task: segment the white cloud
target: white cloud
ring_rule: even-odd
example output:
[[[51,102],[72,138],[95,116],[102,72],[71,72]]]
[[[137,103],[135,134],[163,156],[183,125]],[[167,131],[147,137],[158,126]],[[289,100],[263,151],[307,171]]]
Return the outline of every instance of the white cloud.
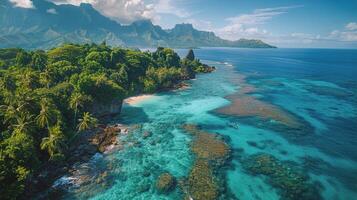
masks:
[[[31,0],[10,0],[10,2],[14,4],[15,7],[28,8],[34,8],[34,6]]]
[[[213,26],[212,22],[211,21],[196,19],[191,18],[186,20],[185,19],[184,23],[188,23],[193,25],[193,27],[199,30],[208,31],[212,31],[214,29]]]
[[[327,38],[328,39],[339,41],[346,42],[357,42],[357,31],[349,31],[344,30],[340,31],[339,30],[335,30],[331,32]]]
[[[289,35],[273,35],[265,38],[265,41],[276,45],[281,46],[308,47],[306,46],[313,47],[317,47],[315,46],[324,47],[339,47],[337,46],[343,47],[346,45],[355,46],[357,41],[357,30],[352,30],[346,25],[344,29],[340,30],[335,30],[330,33],[326,35],[315,34],[303,33],[292,33]]]
[[[347,24],[343,30],[335,30],[330,33],[326,38],[326,39],[338,41],[345,42],[357,42],[357,23],[353,22],[351,22]]]
[[[348,30],[353,31],[353,30],[357,30],[357,23],[355,22],[351,22],[347,24],[345,28]]]
[[[186,18],[190,16],[191,14],[185,10],[183,9],[181,9],[174,5],[174,4],[172,0],[157,0],[155,4],[154,8],[157,13],[164,14],[171,14],[176,16],[180,18]]]
[[[168,0],[48,0],[58,4],[66,4],[79,5],[82,3],[87,3],[91,4],[94,8],[104,15],[121,23],[128,24],[138,20],[144,19],[148,19],[152,20],[155,24],[160,24],[161,14],[167,14],[175,16],[181,19],[185,19],[191,16],[191,14],[185,10],[180,8],[176,5],[178,1]]]
[[[216,30],[217,34],[222,37],[227,39],[234,40],[244,37],[247,38],[260,38],[265,35],[270,34],[269,32],[263,29],[263,30],[258,27],[259,25],[264,24],[269,21],[274,17],[287,13],[288,10],[294,8],[303,7],[300,5],[296,6],[290,6],[270,8],[257,9],[252,12],[254,13],[247,14],[243,14],[238,16],[227,18],[228,24],[222,28]]]
[[[58,14],[56,10],[57,9],[52,8],[51,9],[47,9],[46,12],[52,14]]]
[[[290,36],[292,37],[284,37],[289,40],[290,39],[296,42],[305,44],[309,44],[322,39],[320,35],[311,34],[307,33],[292,33]]]
[[[68,4],[79,5],[82,3],[88,3],[92,5],[96,9],[104,15],[121,23],[131,23],[138,20],[145,19],[154,19],[156,15],[153,4],[148,4],[143,0],[50,0],[57,4]]]

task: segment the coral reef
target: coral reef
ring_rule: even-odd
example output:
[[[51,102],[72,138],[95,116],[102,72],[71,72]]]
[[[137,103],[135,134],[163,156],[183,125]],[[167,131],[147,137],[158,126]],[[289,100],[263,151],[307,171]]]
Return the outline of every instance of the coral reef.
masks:
[[[226,106],[220,108],[215,111],[221,114],[232,115],[242,117],[253,117],[257,116],[264,120],[273,120],[290,128],[299,129],[303,127],[303,124],[300,123],[298,119],[289,113],[273,105],[258,99],[256,97],[248,95],[250,94],[259,91],[254,85],[247,83],[245,75],[239,74],[229,81],[233,83],[238,85],[239,87],[236,93],[228,96],[225,98],[232,102],[232,103]]]
[[[252,117],[257,116],[263,119],[270,120],[274,120],[289,127],[297,129],[302,126],[295,117],[273,105],[267,103],[257,99],[252,96],[243,95],[239,94],[240,95],[232,95],[226,98],[232,102],[230,105],[217,109],[218,113],[229,115],[234,115],[242,117]]]
[[[217,199],[220,195],[220,188],[225,187],[222,185],[223,181],[218,181],[217,177],[220,171],[219,170],[225,163],[228,159],[230,155],[230,151],[229,147],[219,136],[215,134],[209,133],[199,130],[196,125],[187,124],[183,126],[186,131],[194,136],[194,140],[192,141],[191,148],[196,157],[194,164],[189,174],[184,190],[186,194],[185,199],[206,200],[212,200]]]
[[[160,175],[157,180],[156,185],[157,190],[161,193],[168,193],[174,189],[176,184],[176,179],[169,173],[164,173]]]
[[[281,162],[277,159],[271,155],[267,154],[257,154],[251,156],[247,159],[242,162],[245,169],[255,175],[263,175],[267,176],[272,186],[278,189],[283,199],[288,200],[317,200],[322,199],[316,187],[310,182],[308,177],[304,174],[298,170],[286,163]]]
[[[192,199],[199,200],[214,200],[218,198],[219,192],[219,187],[217,181],[215,181],[213,177],[214,177],[213,170],[208,161],[203,159],[199,159],[194,163],[193,168],[192,168],[188,178],[188,194]]]

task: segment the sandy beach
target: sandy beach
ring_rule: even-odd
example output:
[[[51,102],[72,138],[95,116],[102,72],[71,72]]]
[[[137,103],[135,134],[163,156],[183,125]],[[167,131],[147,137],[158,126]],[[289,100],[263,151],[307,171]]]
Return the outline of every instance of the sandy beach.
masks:
[[[144,94],[146,95],[141,95],[130,97],[123,100],[124,104],[133,105],[134,105],[141,102],[142,101],[149,99],[155,96],[150,94]]]

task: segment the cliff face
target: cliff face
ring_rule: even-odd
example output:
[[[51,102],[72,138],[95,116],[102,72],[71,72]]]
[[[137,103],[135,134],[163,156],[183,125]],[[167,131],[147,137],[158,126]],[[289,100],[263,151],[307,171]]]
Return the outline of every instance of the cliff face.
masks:
[[[122,106],[123,100],[113,100],[112,102],[108,104],[104,104],[98,103],[97,102],[93,103],[93,106],[91,112],[92,113],[97,117],[103,117],[107,116],[116,115],[120,114]]]

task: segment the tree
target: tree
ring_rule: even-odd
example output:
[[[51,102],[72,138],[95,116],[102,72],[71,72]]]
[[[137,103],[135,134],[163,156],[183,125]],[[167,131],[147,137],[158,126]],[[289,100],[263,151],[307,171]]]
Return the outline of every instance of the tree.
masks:
[[[122,49],[115,49],[111,52],[110,57],[110,58],[112,66],[116,66],[117,64],[121,62],[121,63],[125,61],[125,56],[126,50]]]
[[[196,60],[195,59],[195,56],[193,51],[191,48],[186,56],[186,59],[192,61]]]
[[[18,196],[20,196],[24,189],[26,179],[30,176],[32,171],[39,166],[39,160],[36,151],[33,138],[29,135],[25,133],[21,132],[13,132],[10,137],[0,142],[0,196],[9,199],[17,199]]]
[[[16,90],[16,82],[14,77],[9,74],[5,74],[1,76],[0,81],[0,90],[4,90],[8,91],[12,93]]]
[[[18,52],[16,56],[16,59],[15,60],[17,65],[20,66],[28,66],[26,65],[30,64],[31,60],[31,55],[25,51],[21,50],[23,51]]]
[[[96,126],[97,125],[97,121],[99,121],[95,118],[91,116],[93,115],[89,114],[91,113],[85,112],[84,111],[82,119],[79,119],[78,130],[78,131],[82,131],[90,129]]]
[[[194,70],[193,70],[189,60],[188,59],[184,59],[181,64],[182,76],[183,74],[184,79],[191,79],[195,78],[195,74]]]
[[[31,68],[21,69],[18,75],[18,81],[21,86],[21,87],[32,90],[33,89],[40,87],[40,81],[39,74]]]
[[[50,62],[53,63],[59,61],[69,61],[70,63],[75,65],[84,54],[83,51],[83,49],[79,46],[77,45],[67,44],[53,49],[49,51],[48,52],[47,54]]]
[[[180,65],[180,58],[177,53],[172,50],[173,49],[159,47],[153,54],[153,57],[156,61],[160,68],[161,67],[179,67]]]
[[[42,128],[46,127],[49,128],[57,119],[58,112],[51,100],[47,98],[42,98],[40,102],[40,105],[41,109],[39,114],[37,117],[37,124]]]
[[[47,151],[49,155],[52,160],[56,158],[62,157],[62,151],[65,147],[66,146],[64,142],[64,136],[59,125],[55,125],[55,126],[48,129],[48,137],[43,138],[41,144],[41,149],[43,150],[47,150]]]
[[[30,62],[31,67],[40,71],[41,71],[46,67],[47,61],[47,54],[46,56],[45,52],[41,51],[38,51],[34,52],[31,59],[31,64]]]
[[[17,117],[16,115],[16,121],[13,125],[14,131],[16,133],[26,133],[26,134],[31,132],[33,128],[33,115],[30,114],[25,112],[21,112]]]
[[[110,60],[110,56],[109,53],[105,52],[100,52],[95,51],[91,52],[87,55],[85,59],[87,62],[92,61],[94,61],[100,64],[104,67],[108,67],[109,65]]]
[[[79,108],[81,108],[83,107],[85,102],[89,101],[90,99],[89,97],[78,92],[74,92],[71,96],[70,101],[70,108],[74,110],[75,111],[74,116],[74,126],[76,126],[77,115],[79,110]]]
[[[119,72],[117,72],[111,73],[110,78],[112,80],[117,84],[120,86],[124,87],[122,88],[128,89],[129,83],[129,79],[127,71],[127,67],[124,65],[120,67]]]

